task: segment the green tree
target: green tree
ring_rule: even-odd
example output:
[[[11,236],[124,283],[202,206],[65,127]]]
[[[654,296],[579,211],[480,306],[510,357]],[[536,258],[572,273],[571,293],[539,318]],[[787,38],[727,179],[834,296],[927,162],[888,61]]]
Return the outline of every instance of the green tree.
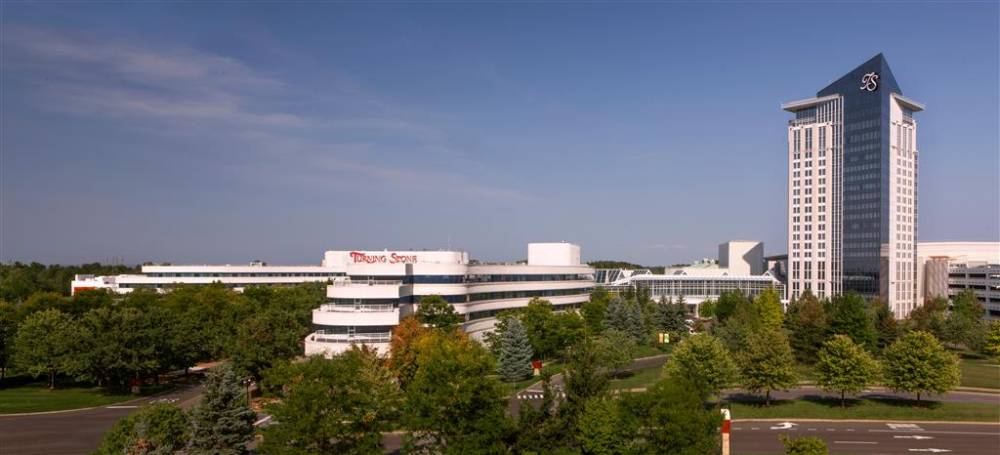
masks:
[[[467,337],[441,333],[432,333],[420,339],[416,373],[406,390],[403,424],[410,432],[403,440],[406,451],[412,453],[504,453],[513,428],[506,415],[506,403],[502,385],[491,375],[496,371],[491,355],[478,343],[470,341]]]
[[[303,362],[281,364],[265,373],[264,388],[280,399],[267,408],[279,425],[268,426],[263,431],[262,453],[282,455],[303,455],[317,453],[359,454],[380,453],[382,433],[394,428],[402,401],[401,393],[385,360],[373,348],[352,346],[350,350],[331,359],[313,355]]]
[[[915,393],[919,402],[922,394],[929,393],[942,394],[959,385],[960,373],[957,356],[947,351],[932,334],[920,330],[908,333],[889,346],[884,353],[885,384],[892,390]]]
[[[943,331],[944,340],[957,345],[963,345],[971,350],[981,350],[985,342],[988,330],[988,324],[982,319],[986,312],[984,307],[971,289],[965,289],[954,298],[952,309],[943,326]]]
[[[673,336],[679,336],[687,333],[687,325],[685,321],[686,312],[681,304],[676,304],[670,299],[663,297],[660,302],[656,305],[655,312],[655,331],[669,333]]]
[[[715,409],[705,407],[700,397],[701,387],[684,378],[667,378],[656,383],[646,393],[636,394],[626,394],[622,397],[624,413],[636,420],[630,427],[638,429],[634,442],[637,446],[634,453],[666,453],[684,455],[700,455],[717,453],[720,442],[718,429],[721,424],[721,414]]]
[[[794,368],[795,361],[787,338],[780,329],[771,328],[750,335],[747,340],[747,344],[743,350],[739,351],[736,357],[740,370],[740,381],[744,389],[752,393],[765,392],[765,404],[769,407],[771,391],[790,388],[795,385],[797,380]]]
[[[236,345],[231,359],[234,367],[242,376],[260,379],[264,370],[271,367],[279,361],[293,358],[302,352],[300,344],[306,333],[293,315],[288,312],[276,310],[266,310],[254,315],[238,327],[235,341]]]
[[[877,347],[879,351],[883,350],[894,342],[899,335],[900,330],[899,325],[895,316],[888,304],[879,298],[872,302],[872,306],[874,325],[877,335]]]
[[[93,309],[84,314],[78,323],[79,329],[77,352],[73,357],[79,378],[94,381],[101,385],[120,388],[126,388],[130,380],[159,372],[161,368],[161,358],[156,345],[165,341],[159,337],[158,327],[152,325],[147,317],[136,308],[103,306]]]
[[[531,377],[533,370],[531,364],[533,353],[530,342],[524,327],[518,319],[508,316],[505,320],[504,328],[500,335],[498,361],[499,365],[498,372],[501,379],[510,382],[521,380]]]
[[[1000,321],[991,321],[984,346],[984,351],[986,354],[994,357],[1000,359]]]
[[[627,334],[631,337],[638,343],[645,341],[649,335],[644,324],[642,309],[636,301],[622,298],[613,298],[608,306],[607,315],[605,322],[605,328],[608,330],[616,330]]]
[[[19,320],[23,320],[35,313],[47,310],[58,310],[70,315],[68,299],[56,292],[37,292],[27,297],[24,301],[17,306]]]
[[[599,354],[600,359],[599,364],[609,371],[613,377],[617,377],[623,368],[629,365],[634,357],[637,349],[637,345],[631,336],[620,331],[611,329],[606,331],[596,339],[596,348]]]
[[[714,396],[733,382],[737,372],[737,368],[729,352],[717,338],[707,334],[696,334],[687,338],[674,349],[664,368],[668,377],[678,380],[683,377],[690,380],[703,400]]]
[[[748,306],[750,303],[745,295],[736,291],[728,291],[721,293],[715,305],[715,317],[719,322],[723,322],[735,313],[738,308]]]
[[[869,316],[864,299],[853,291],[849,293],[835,296],[831,301],[829,313],[829,335],[841,334],[849,336],[854,342],[870,350],[876,349],[877,337],[873,319]]]
[[[241,380],[229,365],[223,364],[210,372],[205,383],[202,399],[192,411],[193,430],[191,448],[194,453],[208,453],[227,455],[247,453],[247,446],[253,439],[255,414],[247,402],[248,397]]]
[[[561,414],[559,405],[551,383],[552,372],[543,369],[541,378],[543,392],[541,403],[537,409],[527,402],[519,402],[519,417],[516,443],[513,449],[513,453],[556,453],[566,448],[570,444],[569,437],[572,431]]]
[[[0,380],[5,378],[7,370],[10,366],[14,351],[13,344],[17,329],[18,324],[16,310],[13,305],[3,300],[0,300]]]
[[[921,331],[925,331],[930,333],[941,339],[945,338],[944,334],[946,321],[946,313],[948,306],[948,299],[941,297],[937,297],[932,299],[926,299],[923,305],[912,310],[908,316],[906,322],[906,327],[908,330]]]
[[[604,327],[604,322],[610,297],[607,291],[602,287],[597,287],[591,293],[589,300],[582,305],[581,314],[583,318],[588,332],[594,334],[601,332]]]
[[[779,437],[785,448],[785,455],[828,455],[827,445],[823,439],[818,437],[808,437],[790,438],[784,434]]]
[[[112,428],[105,433],[101,442],[93,455],[119,455],[123,454],[136,455],[171,454],[181,451],[189,442],[191,429],[188,417],[179,407],[168,404],[154,404],[142,408],[136,412],[119,420]]]
[[[431,327],[441,329],[450,329],[456,327],[464,321],[463,316],[455,312],[454,307],[442,297],[437,295],[426,296],[421,298],[416,315],[420,322]]]
[[[69,315],[54,309],[48,309],[31,314],[21,323],[14,339],[14,364],[22,372],[34,377],[47,375],[50,390],[55,387],[55,375],[60,374],[74,374],[76,365],[75,358],[78,334],[77,324]]]
[[[790,331],[789,340],[798,361],[808,363],[816,362],[816,354],[826,338],[827,324],[827,315],[823,304],[807,289],[800,297],[789,304],[784,326]]]
[[[778,291],[774,288],[770,287],[755,297],[752,302],[754,309],[757,313],[760,321],[763,328],[769,330],[782,328],[784,320],[784,310],[781,303]]]
[[[583,454],[604,455],[613,455],[627,452],[632,447],[636,429],[629,426],[630,419],[623,415],[617,399],[604,396],[600,396],[589,399],[584,403],[581,414],[577,422],[575,439]]]
[[[565,399],[559,410],[562,418],[567,426],[574,426],[586,402],[591,399],[605,394],[609,383],[609,370],[602,364],[605,360],[597,342],[590,338],[581,340],[566,349],[566,361],[563,376]]]
[[[855,394],[860,392],[876,381],[879,375],[879,364],[866,351],[844,335],[836,335],[825,343],[819,353],[815,368],[817,376],[817,384],[822,390],[839,393],[842,406],[846,406],[846,394]]]
[[[527,306],[519,311],[519,317],[527,332],[535,356],[540,359],[548,359],[561,355],[566,347],[582,337],[584,332],[584,323],[581,317],[574,312],[555,313],[552,304],[546,300],[533,298]]]

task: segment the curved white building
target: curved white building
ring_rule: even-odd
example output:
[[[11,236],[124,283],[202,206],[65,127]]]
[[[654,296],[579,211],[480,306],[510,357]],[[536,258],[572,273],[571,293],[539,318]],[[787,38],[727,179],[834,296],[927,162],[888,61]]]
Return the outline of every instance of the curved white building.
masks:
[[[305,353],[331,355],[344,351],[354,344],[365,344],[387,353],[392,331],[402,317],[415,312],[416,305],[423,296],[439,295],[453,305],[456,311],[466,317],[462,328],[476,338],[494,327],[496,315],[501,311],[526,306],[531,299],[537,297],[551,301],[557,310],[576,309],[588,299],[594,284],[593,269],[580,262],[580,246],[566,243],[529,243],[527,263],[483,263],[470,260],[468,253],[457,251],[327,251],[323,265],[344,274],[327,287],[327,303],[312,313],[315,331],[305,339]]]

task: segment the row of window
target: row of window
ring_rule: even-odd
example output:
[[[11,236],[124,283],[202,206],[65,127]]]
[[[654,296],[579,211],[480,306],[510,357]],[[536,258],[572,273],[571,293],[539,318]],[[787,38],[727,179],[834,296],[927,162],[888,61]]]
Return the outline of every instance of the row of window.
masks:
[[[587,274],[475,274],[471,275],[402,275],[380,276],[350,276],[351,280],[359,282],[372,281],[398,281],[404,284],[455,284],[478,283],[509,282],[567,281],[592,281],[594,276]]]

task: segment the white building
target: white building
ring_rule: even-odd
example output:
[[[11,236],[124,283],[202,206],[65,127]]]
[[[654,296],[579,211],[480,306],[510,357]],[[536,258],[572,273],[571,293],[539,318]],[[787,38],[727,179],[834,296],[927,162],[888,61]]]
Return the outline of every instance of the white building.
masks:
[[[316,331],[305,339],[305,353],[330,355],[345,351],[353,344],[369,345],[384,353],[388,351],[392,331],[402,318],[414,312],[421,297],[435,295],[445,298],[465,319],[462,328],[474,337],[479,337],[494,327],[496,315],[505,310],[527,306],[531,299],[537,297],[550,301],[557,310],[575,309],[588,299],[594,284],[593,269],[580,262],[580,246],[566,243],[529,243],[527,263],[485,263],[470,260],[467,253],[455,251],[328,251],[323,264],[344,274],[327,287],[327,304],[313,311],[313,321]]]
[[[123,294],[138,289],[148,289],[165,290],[178,285],[199,285],[220,283],[241,292],[244,287],[257,285],[276,286],[291,286],[307,282],[324,282],[343,275],[343,271],[321,265],[270,266],[256,260],[248,265],[143,265],[141,274],[126,274],[110,276],[76,275],[71,284],[71,292],[75,293],[83,290],[104,289]]]
[[[917,127],[913,114],[924,109],[923,105],[904,97],[884,57],[879,54],[818,92],[816,97],[784,104],[782,108],[796,115],[788,124],[788,246],[789,258],[788,297],[795,298],[808,289],[821,298],[852,290],[868,298],[882,297],[899,317],[904,317],[921,302],[917,291],[916,262],[918,149],[916,145]]]
[[[664,297],[677,301],[682,296],[687,305],[690,313],[697,314],[701,303],[710,300],[716,300],[723,292],[737,292],[747,296],[753,297],[770,288],[776,289],[780,295],[785,296],[784,284],[770,273],[764,271],[763,243],[754,241],[731,241],[719,245],[719,260],[715,262],[707,260],[683,267],[666,268],[663,274],[654,274],[648,270],[601,269],[596,271],[596,285],[604,288],[613,293],[619,293],[629,288],[640,286],[650,291],[650,297],[657,301]]]

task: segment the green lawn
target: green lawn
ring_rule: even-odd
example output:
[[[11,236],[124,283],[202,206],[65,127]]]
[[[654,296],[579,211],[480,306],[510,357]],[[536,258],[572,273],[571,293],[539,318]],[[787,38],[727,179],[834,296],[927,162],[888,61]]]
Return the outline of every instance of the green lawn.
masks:
[[[107,405],[132,399],[137,397],[127,393],[109,393],[99,388],[72,387],[58,388],[49,391],[44,383],[30,383],[20,386],[0,389],[0,414],[36,412],[75,409]]]
[[[610,389],[621,389],[644,388],[649,387],[661,379],[663,366],[656,366],[654,367],[632,371],[631,375],[612,380],[610,384]]]
[[[960,364],[962,376],[961,385],[968,387],[974,387],[1000,389],[1000,365],[995,360],[987,359],[982,359],[962,358]]]
[[[880,420],[936,420],[959,421],[984,421],[995,422],[1000,420],[1000,408],[993,404],[983,403],[926,402],[919,403],[909,400],[877,400],[871,399],[849,400],[847,408],[841,408],[839,400],[821,399],[772,402],[771,407],[765,407],[761,402],[740,402],[730,403],[733,419],[765,418],[867,419]]]

